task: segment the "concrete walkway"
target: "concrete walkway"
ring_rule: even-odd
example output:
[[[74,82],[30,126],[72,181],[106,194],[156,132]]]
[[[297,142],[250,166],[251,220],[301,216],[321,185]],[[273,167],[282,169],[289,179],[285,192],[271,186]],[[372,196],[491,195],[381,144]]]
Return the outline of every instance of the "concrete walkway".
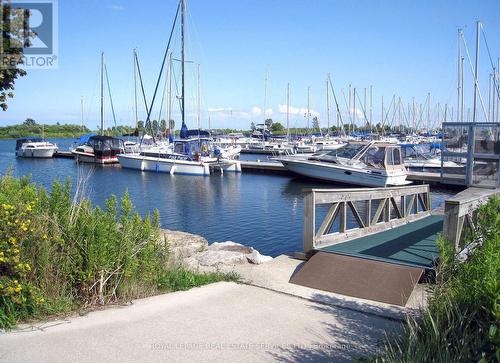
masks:
[[[319,303],[253,286],[222,282],[184,292],[172,293],[135,301],[132,306],[110,308],[67,320],[35,325],[18,331],[0,335],[0,362],[55,361],[166,361],[170,362],[215,361],[240,362],[273,361],[329,361],[342,362],[374,352],[376,346],[384,337],[384,332],[397,330],[400,323],[379,316]]]

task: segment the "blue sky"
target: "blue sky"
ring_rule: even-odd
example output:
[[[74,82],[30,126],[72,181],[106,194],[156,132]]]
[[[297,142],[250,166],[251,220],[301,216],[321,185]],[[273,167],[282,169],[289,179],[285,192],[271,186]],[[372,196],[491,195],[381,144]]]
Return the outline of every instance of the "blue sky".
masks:
[[[433,115],[438,102],[456,108],[456,35],[458,26],[463,28],[470,54],[474,58],[476,20],[482,21],[494,62],[500,55],[500,1],[492,0],[472,1],[422,1],[254,0],[187,0],[188,17],[188,59],[195,62],[187,65],[187,121],[189,127],[195,127],[196,63],[201,64],[202,127],[206,127],[209,114],[212,127],[248,128],[251,121],[259,122],[263,120],[265,69],[269,73],[267,102],[268,116],[283,123],[287,81],[291,86],[291,107],[290,126],[305,126],[303,110],[307,105],[307,87],[311,86],[311,111],[318,115],[322,125],[326,124],[325,77],[330,72],[345,118],[347,109],[341,92],[347,96],[349,84],[356,88],[362,100],[364,88],[373,85],[374,121],[380,120],[381,96],[385,98],[386,109],[394,94],[406,105],[415,97],[417,104],[424,104],[430,91]],[[118,123],[134,125],[132,49],[137,47],[145,81],[147,97],[151,99],[178,0],[146,0],[142,2],[115,0],[59,0],[59,67],[55,70],[33,70],[16,84],[15,99],[9,103],[9,110],[0,114],[0,125],[17,123],[30,116],[39,122],[81,123],[81,96],[84,100],[84,121],[88,127],[95,128],[99,118],[98,79],[100,51],[105,51]],[[491,71],[484,41],[481,45],[481,81],[483,97],[488,108],[488,76]],[[472,85],[469,67],[466,62],[466,109],[472,102]],[[106,124],[111,125],[111,114],[107,105]],[[144,108],[140,107],[141,119],[145,118]],[[177,108],[173,117],[180,123]],[[158,101],[152,116],[158,115]],[[176,39],[175,52],[180,47]],[[331,120],[335,118],[332,105]]]

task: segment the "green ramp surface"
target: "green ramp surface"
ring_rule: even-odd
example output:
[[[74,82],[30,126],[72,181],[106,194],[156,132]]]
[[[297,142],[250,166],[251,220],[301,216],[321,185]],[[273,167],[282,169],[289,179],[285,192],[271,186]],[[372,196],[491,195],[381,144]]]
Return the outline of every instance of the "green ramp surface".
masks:
[[[376,260],[392,263],[404,265],[428,268],[433,268],[433,262],[440,256],[436,242],[437,234],[443,231],[443,216],[439,215],[430,215],[430,216],[381,232],[369,235],[345,242],[317,249],[326,252]]]

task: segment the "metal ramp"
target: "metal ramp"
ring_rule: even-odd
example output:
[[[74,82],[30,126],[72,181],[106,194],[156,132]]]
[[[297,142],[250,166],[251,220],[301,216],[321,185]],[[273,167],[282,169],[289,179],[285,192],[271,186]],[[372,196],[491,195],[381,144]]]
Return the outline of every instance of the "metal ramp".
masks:
[[[401,265],[368,259],[325,252],[318,252],[304,264],[302,268],[291,277],[290,282],[295,284],[345,295],[397,305],[404,306],[424,271],[422,268]]]

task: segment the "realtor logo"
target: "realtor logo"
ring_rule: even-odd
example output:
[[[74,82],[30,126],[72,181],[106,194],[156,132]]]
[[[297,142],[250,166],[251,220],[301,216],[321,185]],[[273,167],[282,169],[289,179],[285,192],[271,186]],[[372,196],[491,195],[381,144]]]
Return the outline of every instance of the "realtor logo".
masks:
[[[25,69],[35,68],[42,69],[52,69],[57,68],[58,53],[57,34],[57,1],[53,0],[9,1],[4,1],[0,0],[0,27],[3,27],[9,36],[0,42],[0,67],[5,68],[12,68],[19,64],[20,52],[22,49],[22,63],[18,66]]]

